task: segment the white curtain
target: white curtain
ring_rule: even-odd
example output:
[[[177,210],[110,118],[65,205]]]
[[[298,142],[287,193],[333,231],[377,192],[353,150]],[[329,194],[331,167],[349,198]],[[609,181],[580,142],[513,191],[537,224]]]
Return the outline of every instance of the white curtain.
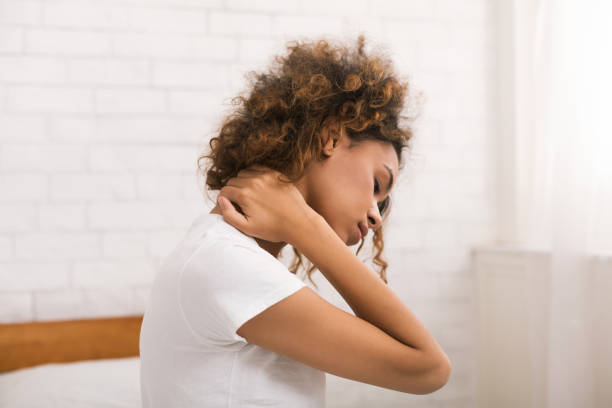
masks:
[[[515,47],[524,95],[517,109],[516,159],[515,164],[518,244],[523,247],[550,250],[551,266],[548,274],[550,293],[546,338],[533,338],[532,350],[540,349],[543,341],[547,362],[544,394],[547,408],[612,407],[612,294],[600,289],[612,279],[611,263],[601,263],[605,256],[612,256],[612,7],[609,1],[545,0],[517,0],[518,8],[531,15],[518,15],[516,27],[523,27],[529,35]],[[603,271],[601,265],[609,265]]]

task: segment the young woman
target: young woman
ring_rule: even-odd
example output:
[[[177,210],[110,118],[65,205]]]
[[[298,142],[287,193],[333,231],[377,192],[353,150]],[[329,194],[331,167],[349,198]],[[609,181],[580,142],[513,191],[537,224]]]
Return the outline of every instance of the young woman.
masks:
[[[210,153],[200,156],[209,190],[219,190],[216,206],[195,221],[178,247],[168,256],[154,282],[142,325],[140,342],[143,407],[324,407],[326,373],[406,393],[423,394],[434,392],[449,380],[450,360],[426,328],[386,284],[385,263],[380,256],[382,249],[382,215],[389,211],[389,195],[397,179],[403,151],[413,133],[398,124],[408,85],[397,80],[390,61],[364,52],[364,40],[361,36],[355,49],[331,44],[325,41],[294,43],[268,72],[254,75],[248,95],[235,99],[236,108],[210,143]],[[304,255],[311,263],[308,278],[315,267],[334,286],[356,314],[350,314],[328,303],[296,276]],[[374,263],[382,268],[377,277],[348,247],[364,241],[369,229],[373,230]],[[289,243],[297,256],[289,270],[277,259],[282,248]]]

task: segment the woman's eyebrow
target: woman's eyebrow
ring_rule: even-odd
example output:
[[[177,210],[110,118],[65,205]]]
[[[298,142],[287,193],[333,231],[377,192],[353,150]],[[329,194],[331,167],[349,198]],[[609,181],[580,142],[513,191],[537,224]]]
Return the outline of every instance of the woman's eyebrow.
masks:
[[[389,191],[393,183],[393,174],[391,169],[385,164],[383,164],[384,166],[387,170],[389,174],[389,182],[387,187],[386,188],[387,192]]]

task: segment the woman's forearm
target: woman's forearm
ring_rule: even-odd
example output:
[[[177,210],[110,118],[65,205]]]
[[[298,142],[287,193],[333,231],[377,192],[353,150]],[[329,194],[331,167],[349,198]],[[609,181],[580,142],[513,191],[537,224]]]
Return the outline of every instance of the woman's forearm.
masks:
[[[424,352],[432,357],[436,364],[444,363],[450,365],[448,357],[425,327],[388,286],[353,253],[320,215],[315,213],[303,222],[301,231],[296,231],[296,235],[291,243],[315,265],[346,301],[357,317],[363,319],[376,326],[403,344]]]

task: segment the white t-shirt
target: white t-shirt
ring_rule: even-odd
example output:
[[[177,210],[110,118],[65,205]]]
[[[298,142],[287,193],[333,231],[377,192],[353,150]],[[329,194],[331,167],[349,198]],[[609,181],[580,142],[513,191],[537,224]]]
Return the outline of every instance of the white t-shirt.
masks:
[[[205,213],[196,219],[181,242],[165,260],[155,278],[144,315],[140,336],[141,382],[142,403],[144,408],[287,407],[324,407],[326,379],[324,372],[250,343],[235,332],[241,325],[269,307],[307,285],[289,271],[281,262],[259,246],[256,241],[224,221],[221,215]]]

